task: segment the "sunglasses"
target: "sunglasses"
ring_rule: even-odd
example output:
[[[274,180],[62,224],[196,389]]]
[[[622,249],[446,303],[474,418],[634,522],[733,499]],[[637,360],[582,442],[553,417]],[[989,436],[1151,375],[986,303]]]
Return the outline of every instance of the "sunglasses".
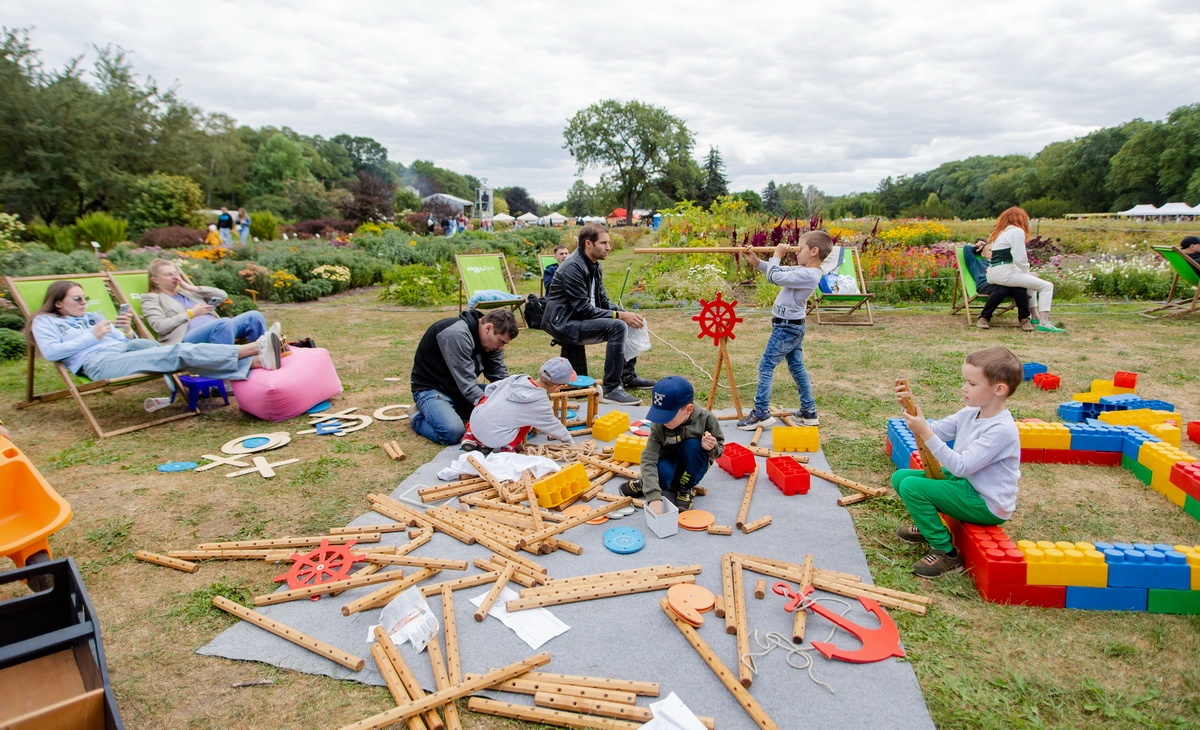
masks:
[[[83,296],[76,296],[74,297],[69,297],[68,300],[73,302],[82,303],[86,304],[89,301],[87,297]]]

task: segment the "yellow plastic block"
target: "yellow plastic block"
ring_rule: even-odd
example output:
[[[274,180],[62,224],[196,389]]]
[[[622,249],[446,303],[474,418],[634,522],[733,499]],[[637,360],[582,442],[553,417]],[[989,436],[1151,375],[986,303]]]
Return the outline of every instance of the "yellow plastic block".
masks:
[[[1185,555],[1191,571],[1191,579],[1190,586],[1191,590],[1200,590],[1200,546],[1175,545],[1174,548]]]
[[[772,447],[774,451],[789,452],[817,452],[820,448],[819,428],[814,426],[807,426],[787,427],[774,427],[771,432],[772,436]]]
[[[1136,388],[1128,388],[1118,387],[1114,385],[1112,389],[1112,395],[1127,394],[1136,394]]]
[[[1017,545],[1024,552],[1027,565],[1027,584],[1032,585],[1059,585],[1107,588],[1107,567],[1103,554],[1095,550],[1082,551],[1074,549],[1061,550],[1056,547],[1044,549],[1036,547],[1027,548],[1022,546],[1023,541]]]
[[[1169,476],[1165,473],[1153,473],[1151,479],[1150,486],[1156,491],[1162,494],[1170,501],[1177,506],[1183,508],[1187,497],[1185,492],[1169,480]]]
[[[613,460],[634,463],[640,463],[642,453],[648,440],[646,437],[639,437],[627,433],[618,436],[614,447]]]
[[[1169,473],[1178,461],[1193,462],[1197,459],[1186,452],[1165,442],[1144,442],[1139,449],[1137,462],[1150,469],[1153,475],[1160,475],[1169,479]]]
[[[592,435],[595,440],[610,441],[616,438],[622,433],[628,430],[630,423],[629,415],[623,411],[613,410],[593,420]]]
[[[1105,380],[1097,379],[1092,381],[1090,392],[1104,395],[1113,395],[1115,386],[1112,380]]]
[[[1100,393],[1087,392],[1085,393],[1077,393],[1072,396],[1072,400],[1080,402],[1095,403],[1099,403],[1101,396],[1102,398],[1105,394]]]
[[[1177,421],[1178,415],[1172,412],[1147,409],[1136,409],[1132,410],[1103,412],[1099,414],[1099,420],[1115,425],[1129,425],[1144,428],[1156,424],[1161,424],[1167,421]]]
[[[583,463],[576,462],[564,468],[558,472],[547,476],[534,483],[534,491],[540,507],[547,508],[553,508],[581,494],[591,487]]]
[[[1070,450],[1071,433],[1065,424],[1057,423],[1039,423],[1017,422],[1021,448],[1028,449],[1047,449]]]
[[[1181,441],[1182,433],[1180,428],[1176,425],[1165,423],[1160,424],[1154,424],[1146,427],[1145,430],[1149,433],[1159,438],[1177,448],[1181,448]]]

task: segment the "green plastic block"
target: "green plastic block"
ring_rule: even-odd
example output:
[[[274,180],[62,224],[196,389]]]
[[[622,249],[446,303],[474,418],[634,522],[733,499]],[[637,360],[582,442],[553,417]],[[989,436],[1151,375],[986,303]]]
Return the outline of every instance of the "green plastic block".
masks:
[[[1121,465],[1126,469],[1130,471],[1141,481],[1148,486],[1152,479],[1152,471],[1147,467],[1132,459],[1123,455]]]
[[[1147,611],[1154,613],[1177,614],[1200,615],[1200,591],[1189,590],[1149,589]]]
[[[1184,511],[1195,519],[1200,521],[1200,502],[1188,494],[1185,499]]]

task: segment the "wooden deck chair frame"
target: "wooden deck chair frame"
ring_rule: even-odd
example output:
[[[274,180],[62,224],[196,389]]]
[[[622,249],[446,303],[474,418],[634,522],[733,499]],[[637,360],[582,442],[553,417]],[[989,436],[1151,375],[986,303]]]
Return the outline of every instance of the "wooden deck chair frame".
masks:
[[[965,312],[967,325],[972,325],[976,317],[971,310],[973,304],[980,312],[990,296],[978,292],[976,282],[971,274],[965,260],[965,246],[957,246],[956,251],[955,266],[957,273],[957,279],[952,300],[951,316],[960,312]],[[1014,310],[1016,306],[1015,302],[1009,302],[997,308],[996,313],[1001,314]],[[1011,325],[1018,326],[1019,322]]]
[[[514,297],[508,300],[480,301],[473,308],[481,310],[488,310],[507,306],[515,313],[519,311],[524,321],[523,305],[526,301],[517,294],[515,284],[505,256],[502,252],[480,254],[459,254],[455,256],[456,266],[459,276],[459,286],[458,309],[461,314],[465,303],[475,292],[487,289],[506,290]],[[478,280],[483,272],[473,272],[474,276],[468,276],[469,266],[477,262],[497,263],[500,276],[498,280],[472,287],[467,284],[467,278]]]
[[[843,245],[842,252],[843,259],[836,272],[839,276],[852,276],[858,284],[859,294],[826,294],[817,289],[808,304],[808,311],[815,315],[817,324],[873,326],[874,321],[870,303],[875,296],[867,291],[856,248]],[[865,318],[854,319],[853,316],[861,310],[865,314]],[[828,321],[822,321],[823,314]],[[829,320],[832,315],[838,319]]]
[[[540,271],[539,282],[540,291],[542,296],[546,296],[548,292],[544,288],[543,284],[545,271],[548,267],[557,263],[557,258],[552,254],[539,254],[538,257]]]
[[[1170,265],[1174,273],[1170,289],[1166,301],[1161,305],[1138,313],[1148,317],[1164,317],[1185,315],[1200,311],[1200,264],[1193,259],[1178,246],[1150,246],[1154,251]],[[1176,300],[1175,295],[1181,279],[1195,288],[1192,297],[1182,296]]]
[[[61,363],[53,363],[66,386],[64,389],[35,394],[36,346],[31,346],[28,353],[25,401],[17,404],[18,409],[69,397],[73,398],[90,426],[100,438],[106,438],[197,415],[197,411],[189,411],[129,427],[105,431],[85,401],[83,396],[101,392],[110,392],[115,389],[158,378],[160,374],[139,374],[119,378],[91,381],[81,384],[75,383],[75,376]],[[112,292],[116,287],[106,273],[29,277],[4,277],[6,285],[13,299],[27,321],[31,321],[34,313],[44,300],[44,291],[53,281],[68,280],[80,284],[89,298],[89,310],[102,313],[111,321],[116,315]],[[132,325],[141,336],[149,338],[149,331],[136,315]],[[42,293],[36,297],[36,307],[31,307],[26,295],[36,294],[39,289]],[[175,375],[169,377],[178,392],[183,392],[182,385]]]

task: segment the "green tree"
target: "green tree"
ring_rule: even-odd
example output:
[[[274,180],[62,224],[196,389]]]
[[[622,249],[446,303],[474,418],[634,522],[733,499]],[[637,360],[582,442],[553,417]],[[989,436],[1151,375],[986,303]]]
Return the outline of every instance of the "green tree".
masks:
[[[199,186],[188,177],[155,173],[135,181],[132,186],[133,195],[124,215],[129,223],[130,234],[134,236],[150,228],[174,226],[197,227],[200,223],[198,212],[203,204],[203,194]]]
[[[697,202],[707,209],[719,198],[729,194],[728,185],[728,180],[725,176],[725,167],[718,148],[710,146],[703,168],[703,182]]]
[[[394,208],[397,214],[407,211],[416,211],[420,209],[421,205],[421,197],[406,187],[397,186],[394,198]]]
[[[1114,209],[1119,211],[1140,203],[1160,205],[1168,201],[1158,188],[1160,161],[1170,142],[1170,132],[1162,122],[1145,122],[1139,120],[1128,125],[1132,129],[1129,138],[1111,160],[1111,168],[1106,180],[1115,194]]]
[[[585,216],[600,215],[606,212],[608,207],[605,192],[598,186],[589,186],[581,179],[576,179],[568,192],[564,205],[567,216]]]
[[[399,177],[405,184],[412,185],[420,190],[423,198],[438,193],[443,193],[473,201],[480,182],[472,176],[460,174],[437,166],[426,160],[416,160],[407,169],[397,163],[396,170]]]
[[[317,181],[311,170],[311,162],[303,143],[291,139],[283,132],[277,132],[267,138],[257,152],[251,167],[247,194],[252,198],[269,195],[278,195],[283,193],[284,184],[288,181]]]
[[[735,193],[731,196],[735,199],[740,200],[746,204],[746,210],[753,212],[762,212],[764,209],[763,198],[755,190],[747,190]]]
[[[564,146],[575,158],[580,175],[589,167],[598,167],[606,170],[602,179],[617,190],[627,212],[626,223],[632,223],[633,210],[655,177],[664,174],[671,162],[689,158],[694,137],[683,121],[661,108],[634,100],[626,102],[610,99],[592,105],[576,113],[569,121],[564,131]]]
[[[800,183],[783,183],[776,187],[784,213],[793,218],[808,218],[808,210],[805,198],[804,185]]]
[[[365,170],[385,181],[391,181],[395,176],[395,172],[388,160],[386,148],[381,144],[372,138],[360,136],[354,137],[344,134],[333,137],[330,141],[343,147],[347,152],[353,164],[353,172],[357,173]]]
[[[763,210],[773,215],[781,215],[784,211],[783,200],[775,184],[774,180],[770,180],[762,193],[762,202]]]

